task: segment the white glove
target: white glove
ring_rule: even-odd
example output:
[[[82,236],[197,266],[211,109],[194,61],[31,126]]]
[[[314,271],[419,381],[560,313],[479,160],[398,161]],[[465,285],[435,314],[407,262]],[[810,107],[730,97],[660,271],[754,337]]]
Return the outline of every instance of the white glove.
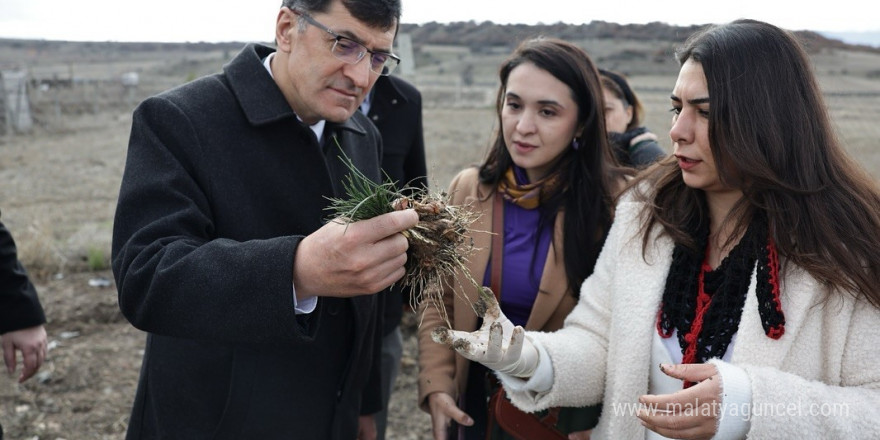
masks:
[[[484,287],[477,305],[477,311],[485,311],[481,328],[473,332],[456,331],[443,327],[437,327],[432,332],[432,339],[436,342],[449,346],[467,359],[478,362],[493,370],[514,376],[524,378],[530,377],[537,368],[539,357],[538,351],[529,338],[525,336],[522,326],[514,326],[502,312],[490,289]]]

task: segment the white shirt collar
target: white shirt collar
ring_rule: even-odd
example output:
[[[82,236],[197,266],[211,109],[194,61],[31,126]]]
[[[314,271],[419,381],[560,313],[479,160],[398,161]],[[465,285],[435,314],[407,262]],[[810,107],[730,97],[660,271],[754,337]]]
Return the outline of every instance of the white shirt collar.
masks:
[[[319,120],[318,122],[310,126],[311,129],[315,134],[318,140],[319,144],[321,143],[326,121],[324,120]],[[274,80],[274,76],[271,69],[271,61],[275,54],[274,52],[268,55],[263,61],[263,65],[269,73]],[[302,120],[297,114],[297,119],[302,122]]]
[[[359,108],[360,110],[363,114],[368,116],[369,110],[370,110],[373,92],[375,89],[375,87],[370,90],[370,91],[366,96],[362,103],[361,103]]]

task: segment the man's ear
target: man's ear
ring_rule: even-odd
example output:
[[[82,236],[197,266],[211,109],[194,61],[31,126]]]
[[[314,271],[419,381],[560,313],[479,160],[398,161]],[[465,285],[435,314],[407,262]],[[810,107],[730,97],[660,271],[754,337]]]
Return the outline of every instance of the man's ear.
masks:
[[[275,38],[277,49],[284,52],[289,52],[292,44],[292,35],[296,30],[297,23],[296,20],[295,15],[288,7],[281,7],[276,19]]]

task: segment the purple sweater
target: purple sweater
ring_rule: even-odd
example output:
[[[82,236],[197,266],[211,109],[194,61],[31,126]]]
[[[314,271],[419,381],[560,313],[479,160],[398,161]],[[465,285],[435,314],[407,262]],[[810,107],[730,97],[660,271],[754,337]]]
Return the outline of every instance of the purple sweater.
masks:
[[[525,325],[531,312],[532,306],[537,295],[550,244],[552,221],[548,221],[539,231],[540,209],[525,209],[505,200],[504,205],[504,218],[502,280],[500,305],[503,313],[516,325]],[[486,269],[483,284],[489,287],[491,276],[491,260]]]

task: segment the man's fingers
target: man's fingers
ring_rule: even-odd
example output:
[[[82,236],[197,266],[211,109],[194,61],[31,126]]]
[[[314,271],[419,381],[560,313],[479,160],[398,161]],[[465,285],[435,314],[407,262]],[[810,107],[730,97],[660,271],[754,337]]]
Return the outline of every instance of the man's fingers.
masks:
[[[42,364],[41,355],[41,347],[37,346],[38,347],[31,347],[22,351],[22,355],[23,369],[18,382],[23,382],[33,376],[38,371]]]
[[[21,374],[18,380],[20,384],[25,381],[35,374],[39,367],[37,363],[36,356],[35,354],[31,354],[23,357],[23,366]]]
[[[401,253],[377,264],[373,269],[378,275],[372,284],[367,279],[362,283],[366,292],[377,292],[387,287],[402,278],[405,274],[405,265],[407,258],[406,253]]]
[[[47,352],[48,348],[47,348],[46,344],[41,344],[39,348],[38,349],[38,361],[40,366],[41,366],[45,363],[47,356]]]
[[[409,229],[415,226],[418,222],[419,218],[417,213],[412,208],[407,210],[395,211],[378,216],[370,219],[364,220],[350,224],[347,228],[356,228],[358,232],[364,234],[364,240],[367,242],[377,242],[385,238]]]
[[[2,344],[3,348],[3,355],[8,374],[12,374],[14,372],[16,365],[16,360],[15,347],[11,341],[4,339]]]

